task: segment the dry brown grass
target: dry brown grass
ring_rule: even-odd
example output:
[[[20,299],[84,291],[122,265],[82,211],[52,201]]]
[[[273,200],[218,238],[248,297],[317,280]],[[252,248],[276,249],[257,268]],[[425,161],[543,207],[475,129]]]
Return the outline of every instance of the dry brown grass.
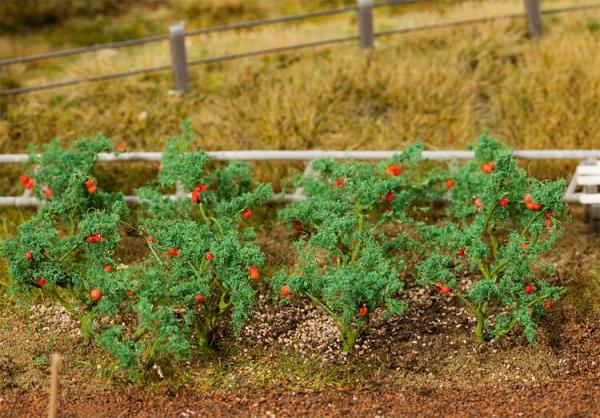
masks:
[[[508,21],[379,39],[376,51],[365,56],[355,44],[191,68],[192,88],[185,96],[170,94],[171,74],[147,76],[26,95],[2,100],[0,126],[0,152],[22,152],[28,143],[42,144],[57,136],[65,141],[102,131],[132,149],[160,150],[166,137],[177,134],[182,118],[189,117],[200,149],[398,149],[417,139],[433,149],[462,148],[486,128],[515,148],[597,148],[600,141],[597,119],[600,109],[600,33],[593,29],[599,13],[592,11],[545,17],[547,35],[539,43],[526,40],[523,20]],[[189,44],[190,58],[286,44],[354,32],[356,23],[352,15],[311,22],[194,38]],[[131,50],[110,51],[60,61],[60,66],[14,67],[10,76],[30,84],[169,62],[166,46],[159,44]],[[377,11],[378,29],[413,26],[440,21],[521,11],[521,1],[494,1],[438,6],[432,10],[411,9],[403,14]],[[531,164],[537,174],[546,176],[567,175],[572,163]],[[265,171],[271,179],[287,172],[284,167]],[[563,5],[568,2],[549,2],[546,7]]]

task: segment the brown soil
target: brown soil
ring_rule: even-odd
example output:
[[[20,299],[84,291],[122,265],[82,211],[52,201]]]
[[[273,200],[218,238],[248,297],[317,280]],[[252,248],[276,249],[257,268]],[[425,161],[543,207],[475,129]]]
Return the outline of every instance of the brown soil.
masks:
[[[411,310],[404,317],[377,322],[372,331],[361,340],[352,359],[340,356],[325,319],[320,312],[297,302],[284,306],[274,305],[267,296],[259,300],[259,310],[238,341],[228,340],[228,351],[214,353],[211,358],[194,358],[172,370],[165,370],[164,380],[151,372],[142,386],[128,383],[111,358],[97,346],[82,347],[76,334],[61,329],[54,320],[63,318],[42,306],[34,312],[19,308],[0,316],[0,417],[42,416],[46,413],[48,380],[47,354],[57,351],[65,355],[59,416],[70,417],[162,416],[185,417],[208,416],[546,416],[600,417],[600,282],[596,273],[600,237],[588,233],[579,208],[574,208],[574,219],[557,249],[547,256],[557,265],[557,282],[569,289],[567,297],[553,308],[541,323],[536,343],[529,346],[519,332],[499,343],[476,346],[471,335],[472,319],[455,300],[438,296],[408,283],[406,298]],[[260,231],[260,240],[272,264],[291,264],[290,246],[278,244],[271,233]],[[273,229],[277,236],[287,236],[290,232],[281,225]]]

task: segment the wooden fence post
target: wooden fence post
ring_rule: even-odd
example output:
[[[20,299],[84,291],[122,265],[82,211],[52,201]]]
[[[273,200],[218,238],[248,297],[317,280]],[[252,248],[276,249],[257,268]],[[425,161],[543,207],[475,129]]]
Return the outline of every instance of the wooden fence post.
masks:
[[[543,33],[543,24],[540,11],[539,0],[524,0],[525,9],[527,17],[529,37],[533,39],[537,38],[542,37]]]
[[[372,49],[374,46],[373,21],[373,0],[357,0],[360,43],[361,49]]]
[[[53,353],[50,358],[51,362],[51,377],[49,399],[48,414],[48,418],[56,418],[57,414],[58,399],[59,383],[59,374],[61,361],[61,357],[58,353]]]
[[[175,90],[183,91],[187,90],[189,82],[185,41],[185,33],[183,22],[169,27],[169,35],[171,55],[175,86]]]

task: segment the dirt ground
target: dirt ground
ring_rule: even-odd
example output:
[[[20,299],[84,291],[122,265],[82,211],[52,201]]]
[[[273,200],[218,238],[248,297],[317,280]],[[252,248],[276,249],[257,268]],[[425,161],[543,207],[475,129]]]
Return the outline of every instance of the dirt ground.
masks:
[[[568,288],[567,296],[553,307],[541,324],[536,342],[530,346],[519,333],[497,343],[477,347],[471,336],[472,319],[455,300],[435,295],[408,282],[405,296],[411,309],[405,316],[380,322],[361,340],[354,356],[348,359],[338,354],[335,335],[323,315],[314,309],[295,302],[287,306],[274,305],[268,297],[260,298],[258,311],[239,339],[231,337],[227,345],[233,348],[215,353],[211,358],[194,358],[172,369],[164,370],[164,379],[151,372],[141,384],[131,384],[118,369],[115,362],[97,346],[81,347],[76,327],[62,313],[42,304],[32,309],[18,307],[0,308],[0,417],[33,417],[46,415],[48,384],[48,354],[59,351],[64,356],[59,413],[60,417],[164,417],[239,416],[425,416],[461,417],[503,416],[600,417],[600,280],[598,276],[600,236],[589,234],[580,207],[573,208],[574,221],[568,228],[558,248],[546,257],[557,266],[556,282]],[[285,262],[289,254],[284,246],[278,245],[272,233],[261,234],[261,242],[272,263]],[[279,237],[286,232],[275,230]]]

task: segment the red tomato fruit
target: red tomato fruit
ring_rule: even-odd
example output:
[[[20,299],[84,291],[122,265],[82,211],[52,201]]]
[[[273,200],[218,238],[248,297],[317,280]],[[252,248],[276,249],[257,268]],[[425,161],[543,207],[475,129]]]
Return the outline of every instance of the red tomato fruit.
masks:
[[[345,184],[347,178],[341,177],[334,181],[334,186],[340,188]]]
[[[393,164],[389,164],[386,169],[389,175],[394,177],[400,175],[402,172],[402,168],[392,163]]]
[[[288,286],[286,285],[287,286],[283,286],[280,290],[280,295],[285,298],[289,297],[291,293]]]
[[[93,300],[97,301],[98,300],[102,297],[102,292],[100,289],[96,288],[90,291],[90,296]]]
[[[88,241],[87,242],[92,244],[94,243],[98,243],[102,241],[102,236],[99,234],[95,234],[88,236],[86,240]]]
[[[253,266],[250,266],[248,269],[248,274],[252,280],[258,281],[259,280],[261,276],[260,272],[257,267]]]
[[[87,191],[92,194],[97,192],[95,191],[97,191],[95,183],[93,179],[88,179],[85,184],[86,184]]]

